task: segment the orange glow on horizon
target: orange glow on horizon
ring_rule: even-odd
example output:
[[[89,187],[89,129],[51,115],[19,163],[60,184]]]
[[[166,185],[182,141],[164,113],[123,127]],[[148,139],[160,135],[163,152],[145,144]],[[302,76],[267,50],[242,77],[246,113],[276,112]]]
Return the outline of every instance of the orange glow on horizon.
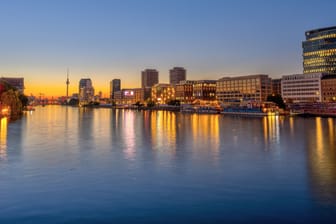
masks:
[[[66,94],[66,86],[65,82],[63,83],[55,83],[55,81],[51,80],[47,82],[41,83],[43,82],[36,82],[30,81],[30,82],[25,80],[25,88],[24,93],[28,96],[32,95],[37,97],[41,95],[42,93],[44,98],[50,98],[54,97],[55,98],[63,96],[67,95]],[[96,82],[92,77],[93,84],[95,91],[95,95],[98,95],[100,91],[102,92],[102,96],[107,98],[109,97],[110,79],[105,82]],[[78,88],[79,80],[73,81],[70,80],[69,91],[69,96],[71,97],[73,93],[78,93]],[[123,83],[122,81],[122,88],[140,88],[141,84],[134,81],[135,82],[131,82]]]

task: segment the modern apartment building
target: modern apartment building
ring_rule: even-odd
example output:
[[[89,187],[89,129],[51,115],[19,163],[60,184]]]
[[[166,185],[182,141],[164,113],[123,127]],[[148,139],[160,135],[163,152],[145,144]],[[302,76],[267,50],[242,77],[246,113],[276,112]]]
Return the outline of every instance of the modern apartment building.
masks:
[[[186,80],[186,69],[185,69],[182,67],[175,67],[169,71],[169,81],[171,85],[176,85],[180,83],[180,81],[182,81]]]
[[[300,74],[286,75],[282,76],[281,87],[282,91],[282,97],[285,103],[291,103],[314,102],[321,102],[321,81],[322,73],[311,73],[309,74]]]
[[[302,42],[303,54],[303,74],[312,73],[317,73],[336,74],[336,26],[333,27],[330,27],[311,30],[305,32],[306,40]]]
[[[222,102],[243,101],[254,101],[261,102],[266,101],[268,96],[272,94],[272,82],[268,75],[262,74],[253,75],[232,77],[223,77],[217,81],[217,89],[216,93],[218,101]]]

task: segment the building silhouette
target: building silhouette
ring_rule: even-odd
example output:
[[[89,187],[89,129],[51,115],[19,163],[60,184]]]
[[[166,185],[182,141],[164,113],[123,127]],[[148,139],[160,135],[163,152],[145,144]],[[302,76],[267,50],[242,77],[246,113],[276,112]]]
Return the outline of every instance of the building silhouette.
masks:
[[[120,91],[121,89],[121,80],[119,79],[113,79],[110,83],[110,99],[113,99],[111,100],[115,99],[115,92]]]
[[[141,77],[141,86],[142,88],[146,88],[154,86],[156,84],[158,84],[159,80],[159,72],[157,70],[153,69],[147,69],[143,71],[142,70]]]
[[[175,85],[180,83],[180,81],[185,81],[186,79],[186,70],[182,67],[174,67],[174,68],[170,70],[169,75],[169,80],[170,84],[175,86]]]

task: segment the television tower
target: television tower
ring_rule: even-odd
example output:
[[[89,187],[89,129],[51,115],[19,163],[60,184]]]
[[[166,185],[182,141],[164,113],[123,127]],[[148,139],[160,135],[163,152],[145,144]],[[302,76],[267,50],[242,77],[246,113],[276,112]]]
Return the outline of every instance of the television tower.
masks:
[[[69,89],[69,83],[70,85],[69,76],[69,67],[67,70],[67,75],[66,86],[67,84],[66,91],[66,100],[68,100],[68,99],[69,95],[68,97],[69,91],[68,93]]]

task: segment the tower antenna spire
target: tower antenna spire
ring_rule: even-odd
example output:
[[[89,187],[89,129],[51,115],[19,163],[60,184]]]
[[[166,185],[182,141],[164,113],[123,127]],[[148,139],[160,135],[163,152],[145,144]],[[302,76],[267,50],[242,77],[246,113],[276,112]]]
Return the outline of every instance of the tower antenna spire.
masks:
[[[69,68],[67,68],[67,73],[66,88],[66,101],[68,101],[69,93],[69,83],[70,85],[69,76]]]

